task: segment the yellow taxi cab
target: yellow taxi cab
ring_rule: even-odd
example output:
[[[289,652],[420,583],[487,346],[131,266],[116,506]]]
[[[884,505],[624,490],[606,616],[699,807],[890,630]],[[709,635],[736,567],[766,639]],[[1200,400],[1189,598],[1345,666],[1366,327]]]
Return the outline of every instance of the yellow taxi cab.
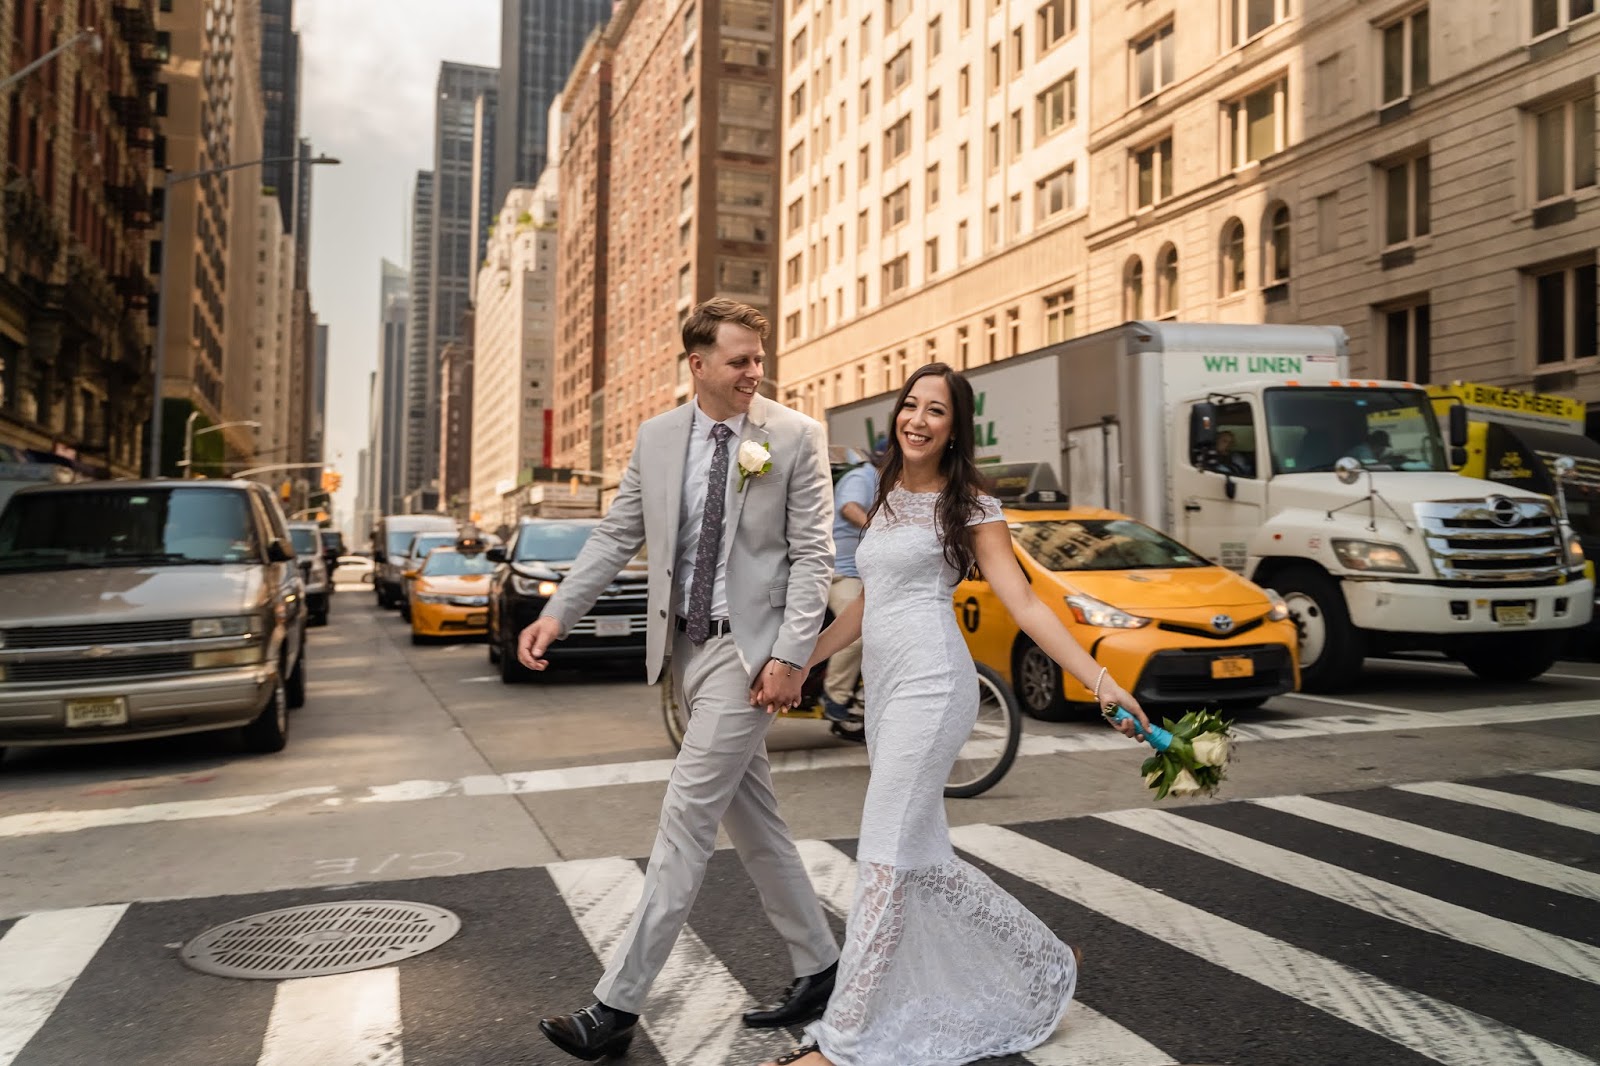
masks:
[[[1201,557],[1155,529],[1118,512],[1051,501],[1055,493],[1030,493],[1025,502],[1001,500],[1018,559],[1037,596],[1060,618],[1091,656],[1131,690],[1145,708],[1197,709],[1202,706],[1252,707],[1298,687],[1297,629],[1281,596]],[[1068,676],[1022,632],[980,575],[959,585],[953,603],[973,659],[996,670],[1012,687],[1026,713],[1053,722],[1093,712],[1093,693]]]
[[[406,572],[410,592],[409,609],[413,643],[421,644],[437,638],[486,635],[488,625],[488,597],[496,564],[487,554],[487,544],[473,535],[461,537],[454,545],[436,547],[428,553],[420,568]]]

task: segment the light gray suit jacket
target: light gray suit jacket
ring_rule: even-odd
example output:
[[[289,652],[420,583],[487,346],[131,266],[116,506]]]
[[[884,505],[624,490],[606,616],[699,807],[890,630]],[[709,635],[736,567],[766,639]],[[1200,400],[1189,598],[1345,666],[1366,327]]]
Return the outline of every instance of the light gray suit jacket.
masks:
[[[741,657],[753,676],[773,657],[804,665],[811,654],[823,621],[833,564],[832,520],[833,496],[823,428],[818,422],[758,395],[752,402],[741,440],[767,443],[773,469],[749,480],[735,496],[725,520],[724,537],[731,535],[726,577],[730,624]],[[618,495],[542,613],[559,621],[563,635],[592,608],[598,597],[643,544],[649,553],[646,676],[651,685],[659,679],[675,630],[675,615],[687,607],[677,603],[675,573],[678,557],[682,489],[693,414],[693,403],[686,403],[641,425]],[[730,442],[730,470],[737,479],[737,444]]]

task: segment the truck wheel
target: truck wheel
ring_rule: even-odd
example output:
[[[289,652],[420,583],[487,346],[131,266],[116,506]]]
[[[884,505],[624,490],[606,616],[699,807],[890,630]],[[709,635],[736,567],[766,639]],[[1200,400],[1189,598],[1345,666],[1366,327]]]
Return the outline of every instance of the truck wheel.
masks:
[[[294,669],[289,675],[284,687],[287,706],[290,709],[298,709],[304,706],[306,695],[306,674],[305,651],[303,647]]]
[[[281,752],[286,745],[289,728],[288,704],[284,683],[281,678],[274,684],[271,698],[256,719],[242,728],[242,739],[245,749],[251,752],[263,754]]]
[[[1079,717],[1073,705],[1068,703],[1064,696],[1062,672],[1057,664],[1035,644],[1024,639],[1014,653],[1013,685],[1018,701],[1026,713],[1039,721],[1058,722]]]
[[[1365,635],[1352,624],[1341,590],[1333,579],[1321,571],[1301,567],[1284,572],[1269,583],[1286,601],[1300,633],[1299,652],[1302,689],[1309,692],[1333,692],[1348,687],[1359,674],[1365,654]]]
[[[1545,632],[1479,636],[1465,642],[1456,649],[1456,658],[1478,677],[1491,682],[1521,683],[1535,679],[1550,669],[1560,657],[1560,644]]]

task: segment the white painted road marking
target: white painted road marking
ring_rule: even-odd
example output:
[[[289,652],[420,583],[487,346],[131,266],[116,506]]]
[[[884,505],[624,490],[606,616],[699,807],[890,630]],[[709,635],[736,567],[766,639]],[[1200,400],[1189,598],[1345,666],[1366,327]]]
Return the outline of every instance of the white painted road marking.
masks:
[[[257,1066],[403,1066],[402,1030],[398,968],[386,968],[282,981],[278,987]]]
[[[1541,772],[1538,776],[1589,785],[1600,786],[1600,770],[1584,769],[1572,769],[1568,770],[1557,770]]]
[[[111,905],[40,913],[20,919],[0,941],[0,1066],[9,1066],[48,1019],[82,971],[88,965],[127,910],[127,905]]]
[[[350,788],[350,800],[359,803],[395,803],[444,798],[549,793],[616,786],[665,783],[672,770],[671,758],[635,762],[565,767],[500,774],[471,775],[454,780],[415,779],[367,787],[365,796]],[[1298,740],[1316,737],[1440,728],[1459,728],[1600,716],[1600,700],[1538,706],[1495,706],[1448,712],[1400,711],[1297,719],[1280,723],[1236,723],[1233,731],[1240,741]],[[346,790],[332,784],[268,794],[73,811],[48,811],[0,816],[0,839],[147,823],[259,813],[304,798],[333,796]],[[1125,737],[1109,729],[1095,726],[1066,735],[1024,735],[1018,753],[1027,756],[1127,750]],[[774,773],[789,773],[866,766],[866,752],[858,745],[773,752],[770,759]]]
[[[951,831],[955,845],[983,860],[1130,927],[1148,931],[1170,945],[1439,1061],[1457,1066],[1502,1066],[1514,1062],[1538,1063],[1542,1066],[1595,1066],[1588,1057],[1443,1000],[1394,985],[1366,973],[1177,900],[1002,827],[970,824]]]
[[[1451,782],[1424,782],[1395,785],[1396,789],[1491,809],[1539,820],[1595,834],[1600,834],[1600,814],[1565,805],[1491,789]]]

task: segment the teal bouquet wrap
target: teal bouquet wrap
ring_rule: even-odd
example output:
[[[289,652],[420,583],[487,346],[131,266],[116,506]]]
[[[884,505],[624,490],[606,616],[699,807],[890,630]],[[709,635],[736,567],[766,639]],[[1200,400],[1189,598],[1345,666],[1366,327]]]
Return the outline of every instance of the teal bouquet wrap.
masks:
[[[1188,712],[1176,722],[1164,718],[1164,727],[1151,724],[1147,733],[1127,710],[1119,707],[1105,716],[1114,723],[1127,719],[1135,721],[1135,734],[1153,748],[1154,752],[1140,767],[1146,786],[1156,790],[1156,799],[1165,799],[1168,795],[1187,796],[1202,793],[1213,795],[1225,778],[1227,767],[1232,758],[1234,741],[1230,731],[1231,722],[1225,721],[1215,711]]]

